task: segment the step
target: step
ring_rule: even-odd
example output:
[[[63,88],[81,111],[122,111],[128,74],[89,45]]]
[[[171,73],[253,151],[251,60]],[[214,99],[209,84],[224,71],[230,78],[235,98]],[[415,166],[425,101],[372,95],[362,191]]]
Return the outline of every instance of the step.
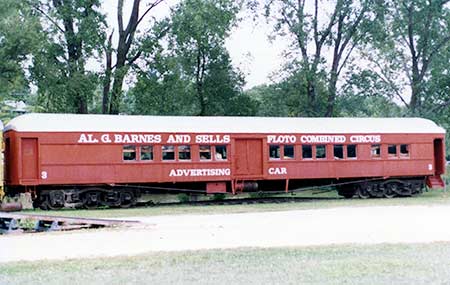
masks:
[[[428,177],[426,182],[427,186],[433,189],[438,188],[443,188],[445,187],[445,183],[444,182],[440,176],[431,176],[433,177]]]

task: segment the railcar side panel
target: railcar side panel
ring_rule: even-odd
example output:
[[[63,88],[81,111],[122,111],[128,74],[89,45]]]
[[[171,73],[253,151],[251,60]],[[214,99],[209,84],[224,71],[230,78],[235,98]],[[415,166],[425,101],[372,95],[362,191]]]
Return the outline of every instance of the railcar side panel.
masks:
[[[268,135],[264,134],[169,134],[146,133],[140,134],[112,133],[21,133],[10,131],[6,133],[8,165],[6,181],[11,185],[96,184],[134,183],[195,182],[249,180],[307,179],[412,176],[427,176],[437,174],[443,171],[443,135],[429,134],[404,135],[398,134],[380,134],[380,141],[371,143],[354,141],[353,137],[364,137],[364,134],[344,135],[320,135],[325,136],[338,136],[342,141],[336,143],[306,141],[317,136],[313,134]],[[216,145],[221,145],[229,156],[220,162],[212,155],[218,155],[214,149]],[[151,148],[151,159],[143,160],[142,146]],[[132,160],[125,160],[126,151],[132,150]],[[291,140],[280,143],[278,137],[289,136]],[[310,149],[310,157],[305,157],[303,145]],[[164,160],[166,148],[172,150],[168,160]],[[350,157],[350,145],[354,145],[354,157]],[[183,149],[187,150],[183,159],[178,155]],[[335,145],[342,151],[336,156]],[[325,156],[319,158],[319,151],[326,152]],[[208,156],[205,160],[202,156],[202,152]],[[378,145],[379,151],[373,148]]]

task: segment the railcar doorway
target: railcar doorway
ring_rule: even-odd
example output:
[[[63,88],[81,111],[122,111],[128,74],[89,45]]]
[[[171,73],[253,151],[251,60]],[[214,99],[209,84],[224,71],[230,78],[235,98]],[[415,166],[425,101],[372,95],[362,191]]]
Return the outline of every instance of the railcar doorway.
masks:
[[[444,154],[445,154],[443,140],[441,139],[435,139],[434,142],[434,164],[435,174],[438,175],[445,173],[445,169]]]
[[[21,138],[21,151],[22,175],[22,179],[30,182],[38,179],[38,142],[37,138]]]
[[[263,176],[263,166],[262,139],[235,139],[234,163],[234,167],[235,175],[240,176],[248,176],[252,177],[257,176]]]

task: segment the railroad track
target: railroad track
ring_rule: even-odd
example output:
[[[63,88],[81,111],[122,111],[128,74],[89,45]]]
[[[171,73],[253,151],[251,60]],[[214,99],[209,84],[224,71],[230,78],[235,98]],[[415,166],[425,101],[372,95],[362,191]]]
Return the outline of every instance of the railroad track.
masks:
[[[81,218],[67,217],[43,215],[12,213],[0,212],[0,234],[15,234],[36,232],[55,231],[63,231],[84,229],[93,228],[116,227],[131,226],[139,224],[139,221],[121,220],[98,219],[88,218]]]
[[[138,207],[163,206],[161,207],[168,206],[180,205],[199,206],[224,205],[235,205],[258,204],[265,204],[298,203],[319,201],[323,201],[344,200],[344,198],[326,197],[262,197],[260,198],[238,198],[218,200],[203,200],[199,201],[179,202],[171,202],[154,204],[150,202],[151,203],[144,203],[138,204]]]

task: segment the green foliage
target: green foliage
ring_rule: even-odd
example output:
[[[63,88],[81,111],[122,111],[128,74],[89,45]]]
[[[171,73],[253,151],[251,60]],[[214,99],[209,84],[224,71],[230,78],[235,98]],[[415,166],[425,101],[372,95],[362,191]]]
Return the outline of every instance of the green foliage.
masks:
[[[28,65],[29,59],[29,55],[38,42],[38,35],[39,22],[30,9],[20,1],[0,0],[0,93],[0,99],[4,100],[6,99],[17,98],[15,95],[29,94],[29,89],[24,67]]]
[[[31,70],[31,78],[38,88],[38,104],[41,112],[56,112],[85,113],[89,111],[89,105],[92,101],[98,82],[98,77],[95,73],[86,71],[85,65],[88,60],[94,57],[96,51],[100,51],[105,40],[103,36],[104,22],[104,16],[98,12],[100,5],[100,0],[74,0],[70,1],[49,1],[29,2],[30,7],[36,11],[42,21],[46,21],[46,25],[42,26],[40,33],[41,35],[39,47],[33,52],[33,66]]]
[[[392,92],[397,99],[401,100],[408,111],[407,115],[428,117],[436,111],[428,103],[441,105],[447,96],[434,87],[442,84],[443,77],[449,77],[445,73],[433,72],[432,70],[443,63],[448,65],[450,58],[448,52],[450,48],[450,10],[449,1],[408,0],[406,1],[385,1],[378,9],[384,15],[375,21],[375,25],[381,29],[371,31],[372,40],[368,42],[367,51],[362,54],[371,62],[370,67],[380,78],[390,85]],[[407,93],[402,90],[408,89]]]
[[[131,109],[127,112],[131,114],[156,115],[194,115],[196,112],[196,104],[194,96],[194,91],[191,83],[182,77],[182,71],[177,64],[176,58],[170,57],[159,57],[158,62],[148,66],[146,72],[140,72],[138,78],[136,85],[130,91],[126,97],[126,105]]]
[[[138,114],[185,115],[254,115],[257,110],[257,102],[243,94],[244,77],[241,72],[233,67],[228,52],[223,48],[225,39],[236,20],[236,15],[241,7],[234,1],[193,0],[180,2],[172,11],[170,18],[166,19],[155,25],[147,38],[146,44],[147,48],[144,52],[147,62],[145,69],[139,70],[137,83],[127,96],[126,105],[131,106],[128,112]],[[164,48],[164,42],[168,42],[168,47]],[[154,36],[164,34],[164,37]]]
[[[289,76],[281,81],[281,82],[270,85],[258,86],[246,92],[248,96],[259,102],[259,107],[257,115],[261,116],[282,117],[307,117],[314,113],[317,116],[325,112],[326,100],[326,86],[324,81],[323,74],[318,74],[316,78],[317,81],[315,85],[316,89],[316,110],[314,111],[310,109],[307,86],[308,88],[307,77],[308,71],[298,69],[295,71],[288,71]]]
[[[236,16],[241,6],[236,1],[224,0],[217,1],[209,0],[192,0],[183,1],[172,10],[170,24],[169,45],[182,68],[184,75],[192,82],[198,104],[198,115],[224,115],[234,113],[239,113],[229,109],[228,101],[241,93],[243,78],[239,72],[233,69],[228,53],[223,47],[225,39],[236,21]]]

